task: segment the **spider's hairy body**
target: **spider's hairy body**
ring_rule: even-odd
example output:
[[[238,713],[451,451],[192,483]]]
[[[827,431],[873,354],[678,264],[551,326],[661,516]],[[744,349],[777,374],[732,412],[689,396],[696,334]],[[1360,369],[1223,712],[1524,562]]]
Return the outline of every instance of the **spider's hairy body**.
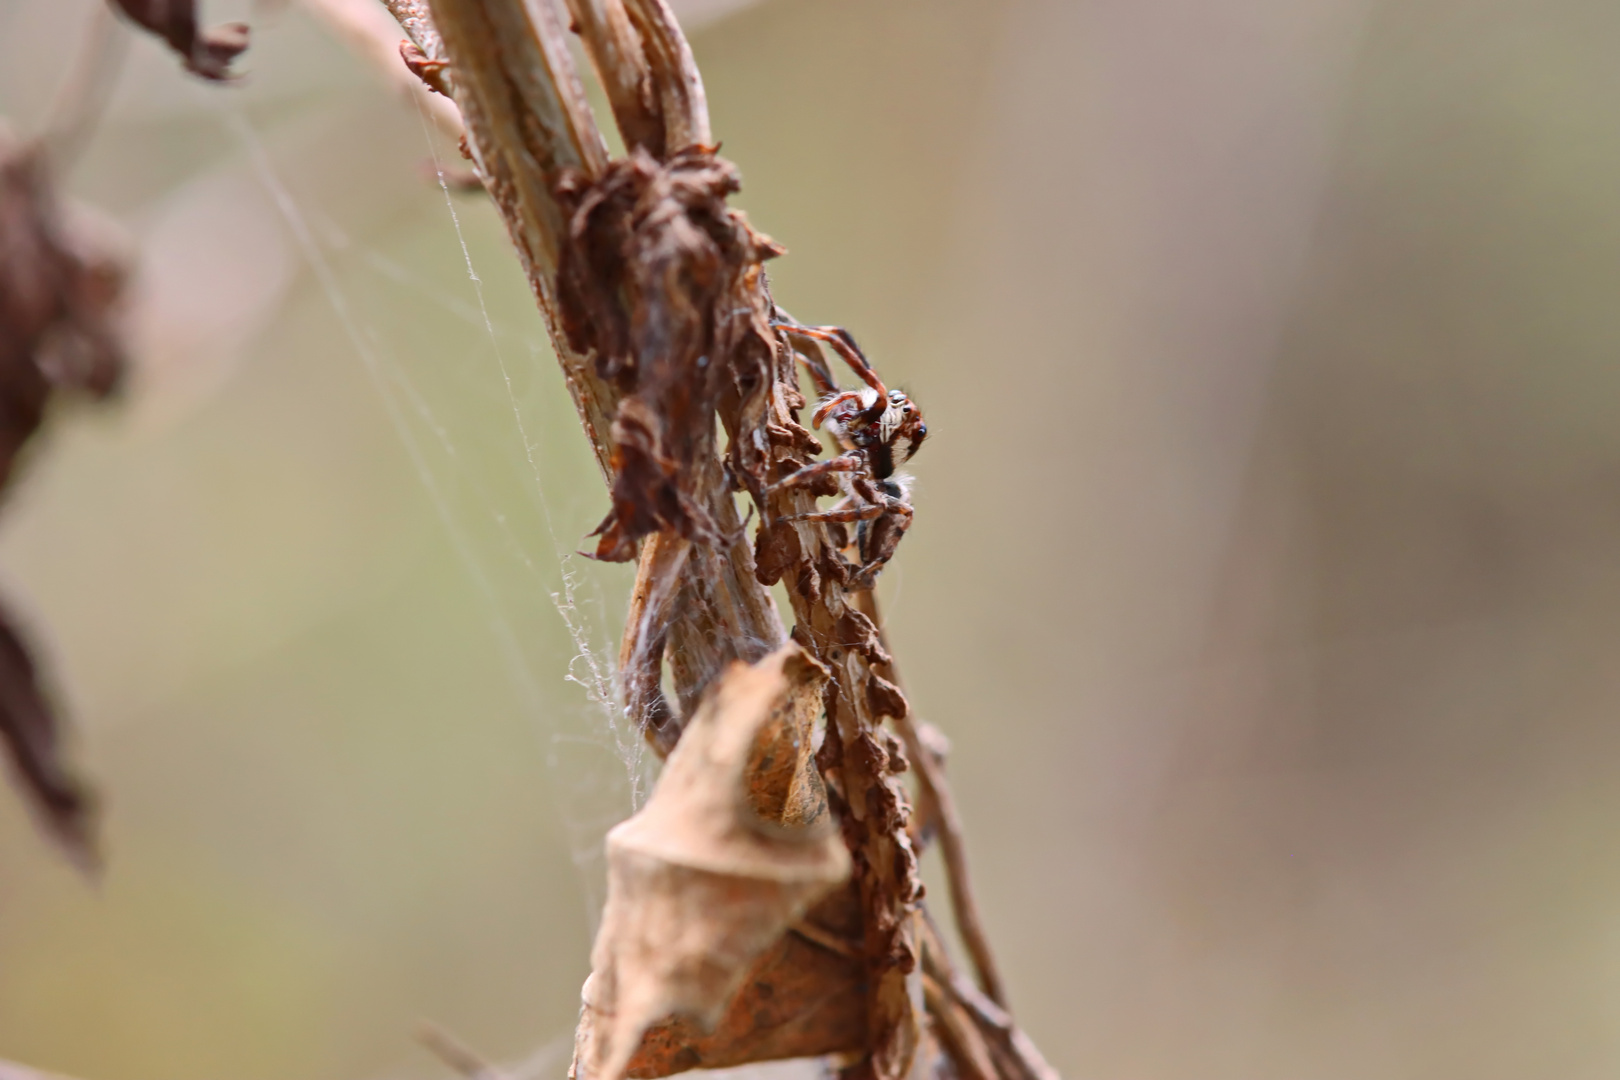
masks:
[[[804,467],[770,485],[771,491],[837,474],[845,499],[828,510],[795,515],[790,519],[838,524],[857,523],[856,546],[861,562],[854,579],[858,587],[870,588],[878,572],[891,557],[911,522],[910,477],[896,471],[913,457],[928,434],[921,412],[903,391],[886,388],[848,332],[838,327],[806,327],[780,313],[776,325],[793,337],[831,345],[867,385],[857,390],[840,390],[820,358],[796,351],[822,396],[812,418],[814,427],[826,427],[843,453]]]
[[[823,425],[845,451],[864,450],[874,477],[881,480],[890,477],[916,453],[927,433],[920,411],[902,390],[888,390],[881,413],[875,407],[879,399],[877,391],[869,387],[859,391],[857,399],[833,405],[824,418]],[[845,395],[835,393],[823,399],[824,406]],[[865,418],[876,413],[876,421],[866,422]]]

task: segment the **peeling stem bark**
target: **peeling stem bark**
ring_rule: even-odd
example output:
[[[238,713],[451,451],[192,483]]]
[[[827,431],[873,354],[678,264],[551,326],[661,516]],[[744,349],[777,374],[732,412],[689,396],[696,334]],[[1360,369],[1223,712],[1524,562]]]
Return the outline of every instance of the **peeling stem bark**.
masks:
[[[531,22],[527,6],[518,0],[432,0],[426,5],[410,0],[388,0],[414,42],[431,58],[451,62],[454,98],[467,128],[467,142],[480,176],[505,221],[525,273],[544,315],[572,399],[604,475],[611,476],[610,426],[617,395],[596,374],[587,358],[574,353],[557,330],[556,277],[559,251],[567,225],[553,191],[567,169],[598,177],[607,162],[605,145],[589,109],[559,27]],[[541,18],[554,22],[546,5],[537,4]]]
[[[663,117],[640,38],[631,23],[622,0],[569,0],[569,9],[597,76],[607,95],[615,120],[627,147],[641,146],[656,158],[664,158],[666,151]]]
[[[651,76],[658,93],[665,124],[666,149],[670,153],[691,145],[713,145],[704,86],[689,45],[665,0],[625,0],[626,13],[645,43]]]

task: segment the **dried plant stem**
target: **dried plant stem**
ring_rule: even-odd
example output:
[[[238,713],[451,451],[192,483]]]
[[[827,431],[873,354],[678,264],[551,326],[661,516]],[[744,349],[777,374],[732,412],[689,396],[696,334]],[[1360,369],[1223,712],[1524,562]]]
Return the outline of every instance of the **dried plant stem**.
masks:
[[[471,0],[433,0],[427,13],[414,0],[388,0],[413,42],[433,60],[452,60],[451,87],[468,128],[468,142],[481,175],[504,218],[546,322],[571,395],[605,478],[614,476],[611,430],[619,392],[598,374],[592,358],[571,347],[556,312],[558,259],[568,226],[555,193],[565,176],[598,179],[606,165],[604,142],[587,107],[561,29],[544,4],[533,6],[537,22],[529,22],[530,7],[516,0],[482,3]],[[711,508],[721,529],[738,538],[724,553],[702,552],[683,576],[683,589],[698,610],[671,633],[672,644],[680,655],[691,655],[704,642],[716,645],[716,666],[675,676],[682,698],[694,699],[721,662],[735,657],[758,658],[786,637],[768,593],[754,580],[751,560],[731,496],[716,482]],[[661,115],[674,131],[707,130],[706,107],[700,94],[686,96]]]
[[[443,61],[447,59],[442,40],[435,29],[427,0],[380,0],[413,44],[432,60]]]
[[[471,1049],[457,1037],[442,1027],[430,1021],[423,1020],[416,1025],[416,1037],[419,1044],[465,1080],[505,1080],[503,1072]]]
[[[945,772],[943,748],[933,744],[943,742],[942,736],[924,734],[931,729],[908,714],[893,721],[905,744],[910,762],[917,771],[921,819],[936,826],[956,925],[974,966],[981,989],[993,1001],[1004,1008],[1006,1004],[1002,981],[985,933],[971,885],[961,821]],[[856,597],[860,608],[878,627],[879,639],[887,650],[887,641],[874,594],[867,590]],[[883,676],[903,688],[904,684],[892,662],[878,669]]]
[[[660,101],[654,89],[645,52],[621,0],[569,0],[569,9],[612,108],[616,123],[628,148],[641,147],[657,159],[666,154],[665,133]]]
[[[481,3],[476,0],[435,0],[429,5],[393,0],[390,6],[415,44],[433,60],[455,60],[451,84],[479,173],[502,215],[531,286],[543,311],[569,390],[605,476],[611,473],[610,425],[617,395],[597,377],[587,358],[574,352],[556,331],[556,278],[559,252],[567,226],[553,191],[567,169],[597,177],[606,165],[606,151],[584,99],[571,59],[556,41],[544,48],[522,2]]]
[[[632,155],[611,163],[583,96],[561,25],[548,3],[502,0],[385,1],[426,57],[449,64],[448,78],[480,176],[502,214],[547,322],[572,396],[615,499],[599,550],[612,559],[641,554],[620,661],[626,707],[661,753],[669,751],[712,680],[734,658],[754,662],[786,637],[766,586],[782,580],[792,604],[797,642],[829,677],[822,695],[828,726],[816,761],[853,864],[867,1028],[866,1055],[849,1075],[900,1080],[921,1054],[935,1074],[1053,1080],[1000,1008],[1002,989],[969,886],[958,817],[945,777],[898,684],[869,593],[855,586],[842,531],[804,518],[817,508],[817,493],[806,485],[771,486],[821,453],[820,442],[800,425],[797,356],[780,330],[760,261],[779,251],[725,204],[736,176],[713,152],[704,89],[689,48],[664,0],[569,0],[570,11]],[[922,911],[903,774],[914,763],[925,816],[938,825],[959,926],[983,990],[961,980]],[[746,489],[762,519],[756,549],[746,541],[733,492]],[[667,661],[678,701],[666,702],[659,682]],[[722,463],[713,432],[717,416],[729,438]],[[884,730],[887,717],[905,741]]]
[[[702,80],[688,43],[665,0],[625,0],[627,13],[645,43],[651,75],[659,97],[665,124],[665,144],[670,153],[688,146],[712,144],[706,96]]]
[[[922,981],[925,1004],[930,1014],[939,1018],[938,1028],[941,1039],[949,1049],[953,1058],[965,1066],[962,1071],[967,1080],[997,1080],[998,1073],[982,1035],[963,1013],[957,1009],[940,983],[925,973]]]
[[[795,633],[834,673],[827,704],[828,730],[820,761],[839,813],[846,842],[856,860],[868,973],[869,1073],[877,1077],[903,1077],[917,1054],[923,1035],[911,983],[918,977],[914,914],[920,893],[915,854],[905,827],[910,808],[898,774],[907,767],[901,746],[881,729],[883,716],[902,714],[908,709],[900,693],[874,670],[889,658],[877,640],[875,624],[857,609],[842,584],[841,544],[823,524],[792,519],[816,510],[816,495],[800,487],[787,487],[766,496],[772,527],[762,545],[781,549],[790,572],[783,577],[796,617]],[[796,359],[784,342],[778,353],[765,427],[789,434],[774,441],[761,471],[772,478],[800,469],[806,461],[793,434],[799,405]],[[746,458],[748,446],[731,443]]]

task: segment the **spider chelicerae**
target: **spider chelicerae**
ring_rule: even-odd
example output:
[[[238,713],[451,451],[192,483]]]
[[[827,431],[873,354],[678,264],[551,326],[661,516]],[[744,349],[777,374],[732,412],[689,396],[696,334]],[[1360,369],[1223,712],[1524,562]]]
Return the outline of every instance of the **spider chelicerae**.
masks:
[[[856,390],[840,390],[818,352],[795,350],[821,396],[812,418],[813,427],[828,429],[844,452],[803,467],[767,487],[767,493],[830,476],[840,476],[844,499],[829,509],[789,516],[788,520],[846,524],[857,523],[856,546],[861,562],[852,583],[858,588],[871,588],[877,574],[892,556],[913,518],[910,494],[911,477],[896,470],[916,454],[928,433],[920,410],[901,389],[888,390],[850,334],[838,326],[805,326],[778,309],[773,323],[792,338],[829,345],[866,385]]]

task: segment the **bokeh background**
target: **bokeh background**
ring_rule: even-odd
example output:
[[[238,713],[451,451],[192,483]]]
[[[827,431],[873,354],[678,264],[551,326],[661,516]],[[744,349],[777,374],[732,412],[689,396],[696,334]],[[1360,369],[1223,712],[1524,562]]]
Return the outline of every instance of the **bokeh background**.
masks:
[[[948,733],[978,887],[1020,1018],[1054,1063],[1073,1080],[1593,1080],[1620,1075],[1620,42],[1620,7],[1603,0],[771,0],[687,6],[719,136],[746,178],[739,203],[792,253],[773,267],[777,293],[801,318],[846,324],[926,409],[935,435],[916,463],[918,522],[882,583],[892,638],[919,710]],[[92,887],[46,850],[13,797],[0,798],[0,1055],[93,1080],[352,1080],[443,1075],[408,1038],[417,1017],[435,1018],[491,1057],[561,1076],[600,893],[599,839],[649,782],[651,768],[595,701],[631,572],[570,556],[606,503],[498,221],[478,197],[445,198],[431,171],[448,150],[297,4],[208,9],[256,24],[243,85],[199,87],[148,41],[131,41],[111,112],[69,182],[124,225],[142,260],[132,327],[143,366],[122,408],[63,414],[0,519],[0,588],[31,617],[107,802],[108,873]],[[90,0],[0,3],[0,113],[25,132],[44,116]]]

